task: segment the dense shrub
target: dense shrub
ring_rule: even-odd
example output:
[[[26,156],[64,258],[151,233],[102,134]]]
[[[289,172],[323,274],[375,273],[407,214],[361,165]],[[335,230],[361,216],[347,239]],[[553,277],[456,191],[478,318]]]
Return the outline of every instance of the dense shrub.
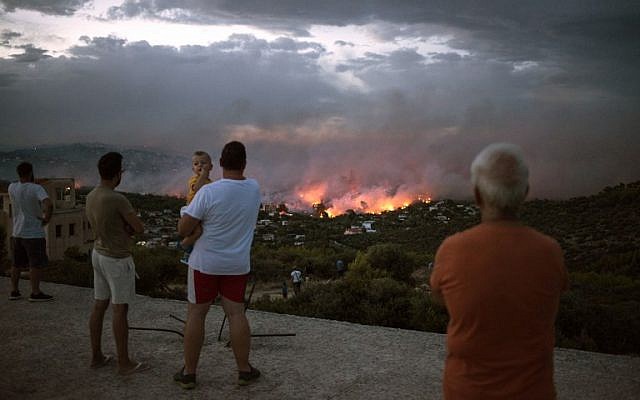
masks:
[[[136,288],[138,293],[156,297],[175,297],[184,298],[183,291],[176,292],[174,284],[181,286],[186,284],[187,274],[187,266],[179,262],[180,252],[164,248],[149,249],[140,247],[136,247],[133,252],[134,261],[136,265],[136,272],[140,278],[136,282]]]
[[[412,288],[406,284],[387,277],[357,277],[353,275],[345,279],[309,285],[298,295],[289,300],[264,298],[255,303],[256,308],[275,312],[347,321],[358,323],[410,329],[418,329],[442,332],[446,329],[447,317],[444,308],[432,304],[426,293]]]
[[[571,273],[572,289],[566,294],[562,296],[556,324],[558,335],[558,345],[585,350],[624,354],[640,354],[640,288],[640,282],[623,276],[591,273]]]
[[[343,260],[345,264],[351,262],[355,256],[355,252],[349,249],[345,249],[328,246],[316,246],[312,247],[302,246],[282,246],[274,247],[257,243],[252,248],[251,261],[252,269],[259,281],[275,281],[288,280],[291,272],[294,267],[300,268],[306,276],[322,279],[335,278],[336,274],[335,262],[339,259]]]
[[[412,282],[411,275],[417,268],[417,260],[397,245],[389,244],[370,246],[364,255],[357,258],[353,265],[349,267],[350,271],[350,276],[356,276],[358,272],[363,273],[372,274],[375,276],[387,276],[395,280],[408,283]],[[367,271],[368,266],[373,271]]]
[[[68,258],[63,259],[65,260],[50,262],[49,267],[44,270],[44,279],[51,282],[68,284],[71,285],[85,287],[93,287],[93,269],[90,263],[86,261],[84,262]]]
[[[90,262],[90,252],[83,252],[76,246],[72,246],[68,248],[67,248],[64,253],[64,258],[80,262]]]

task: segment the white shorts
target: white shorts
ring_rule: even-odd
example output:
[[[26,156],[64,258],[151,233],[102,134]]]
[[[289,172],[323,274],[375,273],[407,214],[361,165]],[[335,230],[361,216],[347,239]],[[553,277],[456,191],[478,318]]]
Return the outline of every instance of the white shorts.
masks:
[[[132,257],[120,258],[115,258],[102,255],[94,250],[92,253],[92,262],[94,273],[94,298],[97,300],[106,300],[110,298],[113,304],[132,304],[135,298],[135,265]]]

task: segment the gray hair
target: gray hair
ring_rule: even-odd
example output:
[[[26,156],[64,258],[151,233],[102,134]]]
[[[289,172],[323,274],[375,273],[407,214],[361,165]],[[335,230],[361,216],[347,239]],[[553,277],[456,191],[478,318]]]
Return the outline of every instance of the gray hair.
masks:
[[[500,210],[513,211],[517,209],[524,200],[528,191],[528,180],[529,172],[520,147],[512,144],[504,143],[494,143],[483,149],[476,157],[471,165],[471,181],[480,193],[483,199],[487,204]]]

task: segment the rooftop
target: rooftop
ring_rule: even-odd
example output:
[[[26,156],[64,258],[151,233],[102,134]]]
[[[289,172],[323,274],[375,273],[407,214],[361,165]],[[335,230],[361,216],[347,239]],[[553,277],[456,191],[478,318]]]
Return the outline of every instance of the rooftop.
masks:
[[[31,303],[27,301],[29,282],[21,280],[22,300],[10,301],[4,295],[0,299],[0,369],[0,398],[6,400],[21,399],[92,399],[135,398],[139,400],[156,400],[168,398],[265,399],[368,399],[437,399],[441,397],[441,380],[445,351],[445,335],[261,312],[249,310],[248,315],[254,334],[295,333],[295,336],[253,338],[251,360],[264,373],[258,382],[242,388],[235,386],[236,373],[231,350],[224,346],[229,335],[225,327],[221,343],[216,340],[223,316],[220,307],[213,306],[207,320],[206,337],[198,373],[198,387],[193,391],[184,391],[172,382],[172,376],[182,364],[182,340],[177,333],[137,330],[130,331],[130,349],[134,357],[151,365],[151,370],[125,377],[117,375],[114,362],[98,371],[88,368],[90,352],[88,321],[92,300],[92,289],[43,282],[42,290],[55,296],[55,302]],[[640,357],[618,356],[562,349],[555,349],[555,376],[559,399],[614,400],[636,399],[640,389]],[[182,323],[169,315],[184,319],[186,312],[186,302],[138,296],[130,308],[130,326],[182,331]],[[106,354],[115,354],[109,312],[105,321],[103,344]],[[0,293],[9,294],[10,279],[1,277]]]

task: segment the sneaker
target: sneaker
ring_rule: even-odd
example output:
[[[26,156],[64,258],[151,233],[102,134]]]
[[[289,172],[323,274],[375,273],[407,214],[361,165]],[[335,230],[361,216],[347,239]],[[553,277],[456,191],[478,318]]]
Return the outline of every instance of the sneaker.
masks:
[[[179,384],[182,388],[187,390],[194,389],[196,385],[196,374],[184,374],[184,366],[182,369],[175,374],[173,378],[175,382]]]
[[[41,292],[37,294],[31,294],[28,300],[31,302],[44,302],[53,300],[53,296],[45,294],[44,292]]]
[[[249,385],[251,382],[257,380],[260,376],[261,374],[259,370],[250,365],[251,370],[248,372],[243,371],[239,371],[238,378],[238,385],[243,386]]]
[[[20,291],[12,291],[9,296],[9,300],[17,300],[21,298],[21,294]]]

